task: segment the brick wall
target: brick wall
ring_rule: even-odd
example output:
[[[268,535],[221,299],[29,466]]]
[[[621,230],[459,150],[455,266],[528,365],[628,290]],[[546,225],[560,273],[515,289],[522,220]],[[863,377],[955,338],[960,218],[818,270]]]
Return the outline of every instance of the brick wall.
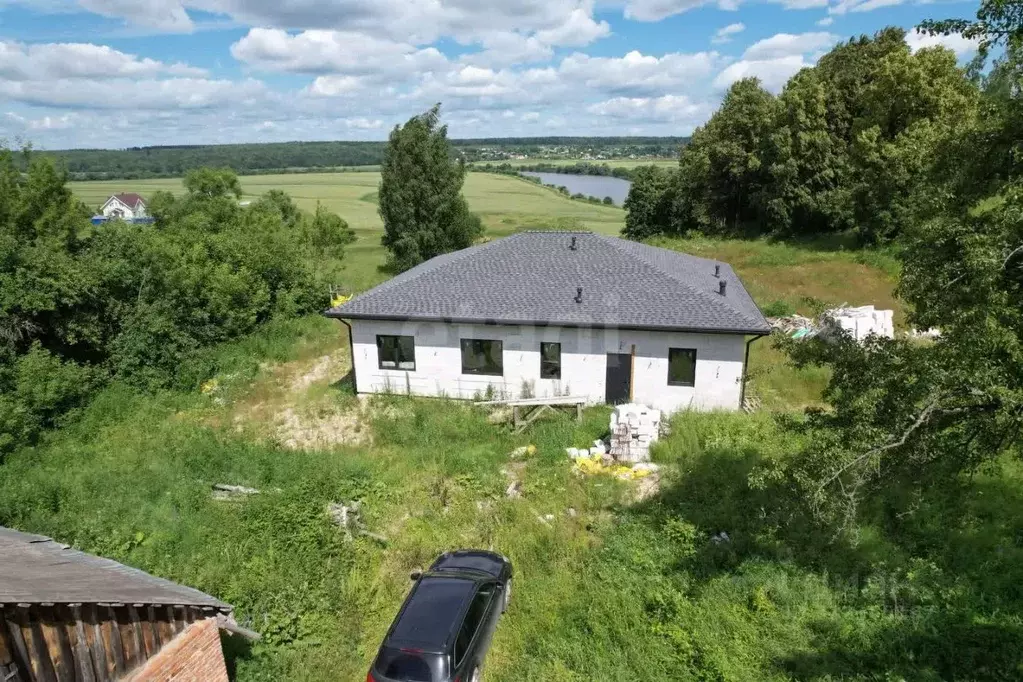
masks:
[[[221,646],[218,626],[215,617],[193,623],[165,646],[140,669],[129,675],[127,679],[131,682],[227,682],[228,678]]]

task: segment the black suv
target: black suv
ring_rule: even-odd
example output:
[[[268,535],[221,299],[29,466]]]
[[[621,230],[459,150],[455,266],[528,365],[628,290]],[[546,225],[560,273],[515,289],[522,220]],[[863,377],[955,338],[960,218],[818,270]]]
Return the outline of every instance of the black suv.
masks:
[[[508,608],[512,584],[512,565],[506,558],[496,553],[479,550],[461,550],[441,555],[424,574],[412,574],[416,582],[389,630],[365,682],[479,682],[481,667],[500,615]]]

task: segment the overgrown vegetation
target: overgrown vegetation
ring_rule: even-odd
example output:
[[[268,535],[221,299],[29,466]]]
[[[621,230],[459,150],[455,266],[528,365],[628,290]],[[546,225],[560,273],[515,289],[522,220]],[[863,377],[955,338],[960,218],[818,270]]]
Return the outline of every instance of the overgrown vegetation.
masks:
[[[153,226],[132,225],[118,221],[91,227],[87,209],[66,187],[66,176],[47,159],[31,158],[26,174],[19,173],[12,151],[0,150],[0,455],[33,440],[42,429],[61,425],[67,415],[83,405],[95,388],[112,378],[149,390],[170,386],[196,387],[215,367],[203,358],[203,349],[249,333],[274,317],[292,317],[323,308],[328,300],[328,283],[352,234],[340,218],[319,211],[311,218],[303,217],[285,194],[273,192],[246,209],[238,206],[239,182],[232,172],[201,169],[188,175],[182,197],[159,193],[152,198]]]

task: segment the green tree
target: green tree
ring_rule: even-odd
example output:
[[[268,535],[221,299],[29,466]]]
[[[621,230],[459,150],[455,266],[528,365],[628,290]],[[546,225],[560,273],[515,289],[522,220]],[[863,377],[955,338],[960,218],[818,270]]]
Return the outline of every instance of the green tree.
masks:
[[[1011,449],[1017,452],[1023,421],[1023,231],[1023,186],[1016,178],[1002,184],[994,194],[977,202],[977,190],[990,182],[963,185],[959,179],[931,171],[928,184],[916,190],[929,199],[917,201],[913,219],[906,222],[900,252],[902,269],[897,293],[908,303],[910,324],[920,328],[940,327],[941,337],[931,344],[905,339],[873,339],[862,346],[847,338],[832,342],[786,343],[797,365],[817,364],[833,370],[825,396],[830,408],[812,411],[795,427],[806,434],[805,447],[789,465],[789,479],[819,519],[838,528],[851,528],[864,505],[888,510],[893,524],[911,500],[956,490],[961,477],[989,464]],[[918,69],[913,91],[892,92],[892,84],[908,80],[903,76],[887,80],[882,69],[870,107],[872,118],[861,134],[877,140],[886,134],[885,123],[895,111],[897,139],[936,125],[933,113],[946,105],[937,99],[951,97],[950,107],[964,102],[959,79],[948,77],[950,56],[942,50],[921,50],[919,63],[911,64],[909,55],[889,55],[887,74]],[[978,14],[999,26],[997,34],[984,36],[992,45],[1020,34],[1023,14],[1001,2],[988,0]],[[959,162],[976,169],[984,164],[989,145],[970,146],[960,141],[952,146],[965,155]],[[1009,138],[998,124],[1011,129],[1019,123],[996,115],[982,125],[997,141]],[[976,132],[967,111],[962,140],[974,140]],[[1018,88],[981,96],[1019,98]],[[923,140],[918,147],[934,150],[932,141]],[[1004,112],[1004,102],[997,102],[994,110]],[[921,161],[910,153],[913,168]],[[900,95],[905,101],[886,101]]]
[[[772,233],[786,235],[802,235],[841,231],[852,227],[852,208],[849,188],[846,183],[849,173],[845,142],[834,135],[828,104],[829,85],[816,69],[804,69],[790,80],[779,98],[780,106],[777,129],[771,134],[767,155],[769,162],[769,180],[761,193],[762,213]]]
[[[641,240],[655,234],[663,233],[671,229],[672,208],[674,199],[673,185],[675,181],[675,173],[655,166],[644,166],[636,169],[628,196],[623,205],[627,212],[623,234],[628,239]]]
[[[241,197],[242,193],[241,187],[236,174],[230,169],[199,168],[188,172],[185,176],[183,183],[186,190],[189,194],[209,198],[214,198],[232,196],[236,199]]]
[[[757,78],[746,78],[733,84],[725,96],[721,106],[700,133],[694,133],[694,142],[699,134],[707,138],[707,191],[708,211],[713,220],[712,230],[741,235],[752,227],[754,232],[762,231],[764,227],[758,223],[760,197],[769,178],[765,158],[767,143],[775,123],[778,106],[776,98],[761,87]]]
[[[403,126],[396,126],[390,135],[381,172],[382,178],[379,190],[379,212],[384,224],[383,245],[389,250],[392,267],[397,270],[405,270],[438,255],[470,246],[483,233],[481,221],[471,213],[461,191],[465,175],[464,164],[452,159],[446,126],[440,126],[440,104],[425,113],[412,118]]]
[[[977,112],[977,88],[957,65],[955,53],[942,47],[923,49],[912,55],[907,47],[889,52],[877,63],[872,80],[863,92],[863,116],[856,122],[859,130],[852,147],[852,159],[856,174],[853,195],[858,234],[863,242],[886,242],[903,233],[913,218],[915,194],[935,156],[936,149],[949,138],[960,134],[972,126]]]

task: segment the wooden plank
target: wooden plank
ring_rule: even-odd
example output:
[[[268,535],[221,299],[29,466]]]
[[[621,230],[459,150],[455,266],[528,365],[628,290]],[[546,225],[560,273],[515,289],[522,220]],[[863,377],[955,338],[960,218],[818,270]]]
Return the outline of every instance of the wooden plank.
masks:
[[[14,661],[14,653],[8,643],[7,629],[5,625],[6,621],[2,606],[0,606],[0,666],[10,666]]]
[[[143,619],[140,624],[147,659],[151,658],[159,651],[159,646],[155,636],[154,630],[151,622],[147,620]]]
[[[134,629],[128,613],[128,608],[122,605],[114,609],[115,615],[118,625],[119,635],[126,669],[130,671],[142,663],[142,661],[136,648],[134,636]]]
[[[57,640],[57,645],[60,651],[61,665],[58,671],[58,676],[62,682],[78,682],[79,676],[67,624],[71,621],[70,610],[58,607],[54,609],[54,630]]]
[[[163,633],[159,625],[159,621],[156,614],[156,610],[154,605],[151,604],[147,606],[147,620],[152,630],[155,644],[155,651],[159,651],[166,642],[162,637]]]
[[[18,663],[22,676],[29,680],[33,679],[33,673],[27,645],[23,636],[21,627],[17,620],[16,608],[11,608],[5,612],[5,621],[15,657],[15,662]]]
[[[129,606],[128,611],[132,624],[133,638],[138,659],[138,664],[140,664],[148,659],[148,656],[139,615],[135,606]]]
[[[41,621],[32,609],[28,614],[29,624],[28,624],[35,661],[37,679],[41,682],[57,682],[57,677],[49,646],[43,633]]]
[[[93,669],[97,682],[104,682],[110,679],[107,657],[99,625],[95,605],[84,605],[83,610],[86,625],[85,630],[89,649],[91,654]]]
[[[106,610],[106,621],[105,625],[109,627],[109,650],[113,656],[114,669],[119,677],[125,673],[127,669],[125,663],[124,648],[121,636],[120,626],[115,609],[107,605]]]
[[[72,605],[75,632],[74,653],[77,663],[77,667],[79,678],[82,682],[95,682],[95,675],[92,660],[92,655],[89,648],[85,627],[82,618],[83,618],[81,605]]]
[[[37,607],[39,626],[52,662],[56,679],[60,682],[74,682],[73,662],[70,658],[68,648],[63,645],[61,636],[64,630],[64,626],[56,607],[52,606]]]
[[[101,643],[104,656],[104,669],[108,676],[112,677],[116,677],[116,658],[113,651],[114,647],[113,636],[113,625],[107,617],[107,607],[101,607],[97,606],[95,611],[96,615],[96,623],[93,625],[97,639]]]
[[[8,649],[12,657],[12,664],[17,667],[21,679],[27,681],[31,679],[30,661],[25,643],[21,635],[21,629],[13,619],[13,608],[4,612],[2,621],[5,627],[8,644]]]

